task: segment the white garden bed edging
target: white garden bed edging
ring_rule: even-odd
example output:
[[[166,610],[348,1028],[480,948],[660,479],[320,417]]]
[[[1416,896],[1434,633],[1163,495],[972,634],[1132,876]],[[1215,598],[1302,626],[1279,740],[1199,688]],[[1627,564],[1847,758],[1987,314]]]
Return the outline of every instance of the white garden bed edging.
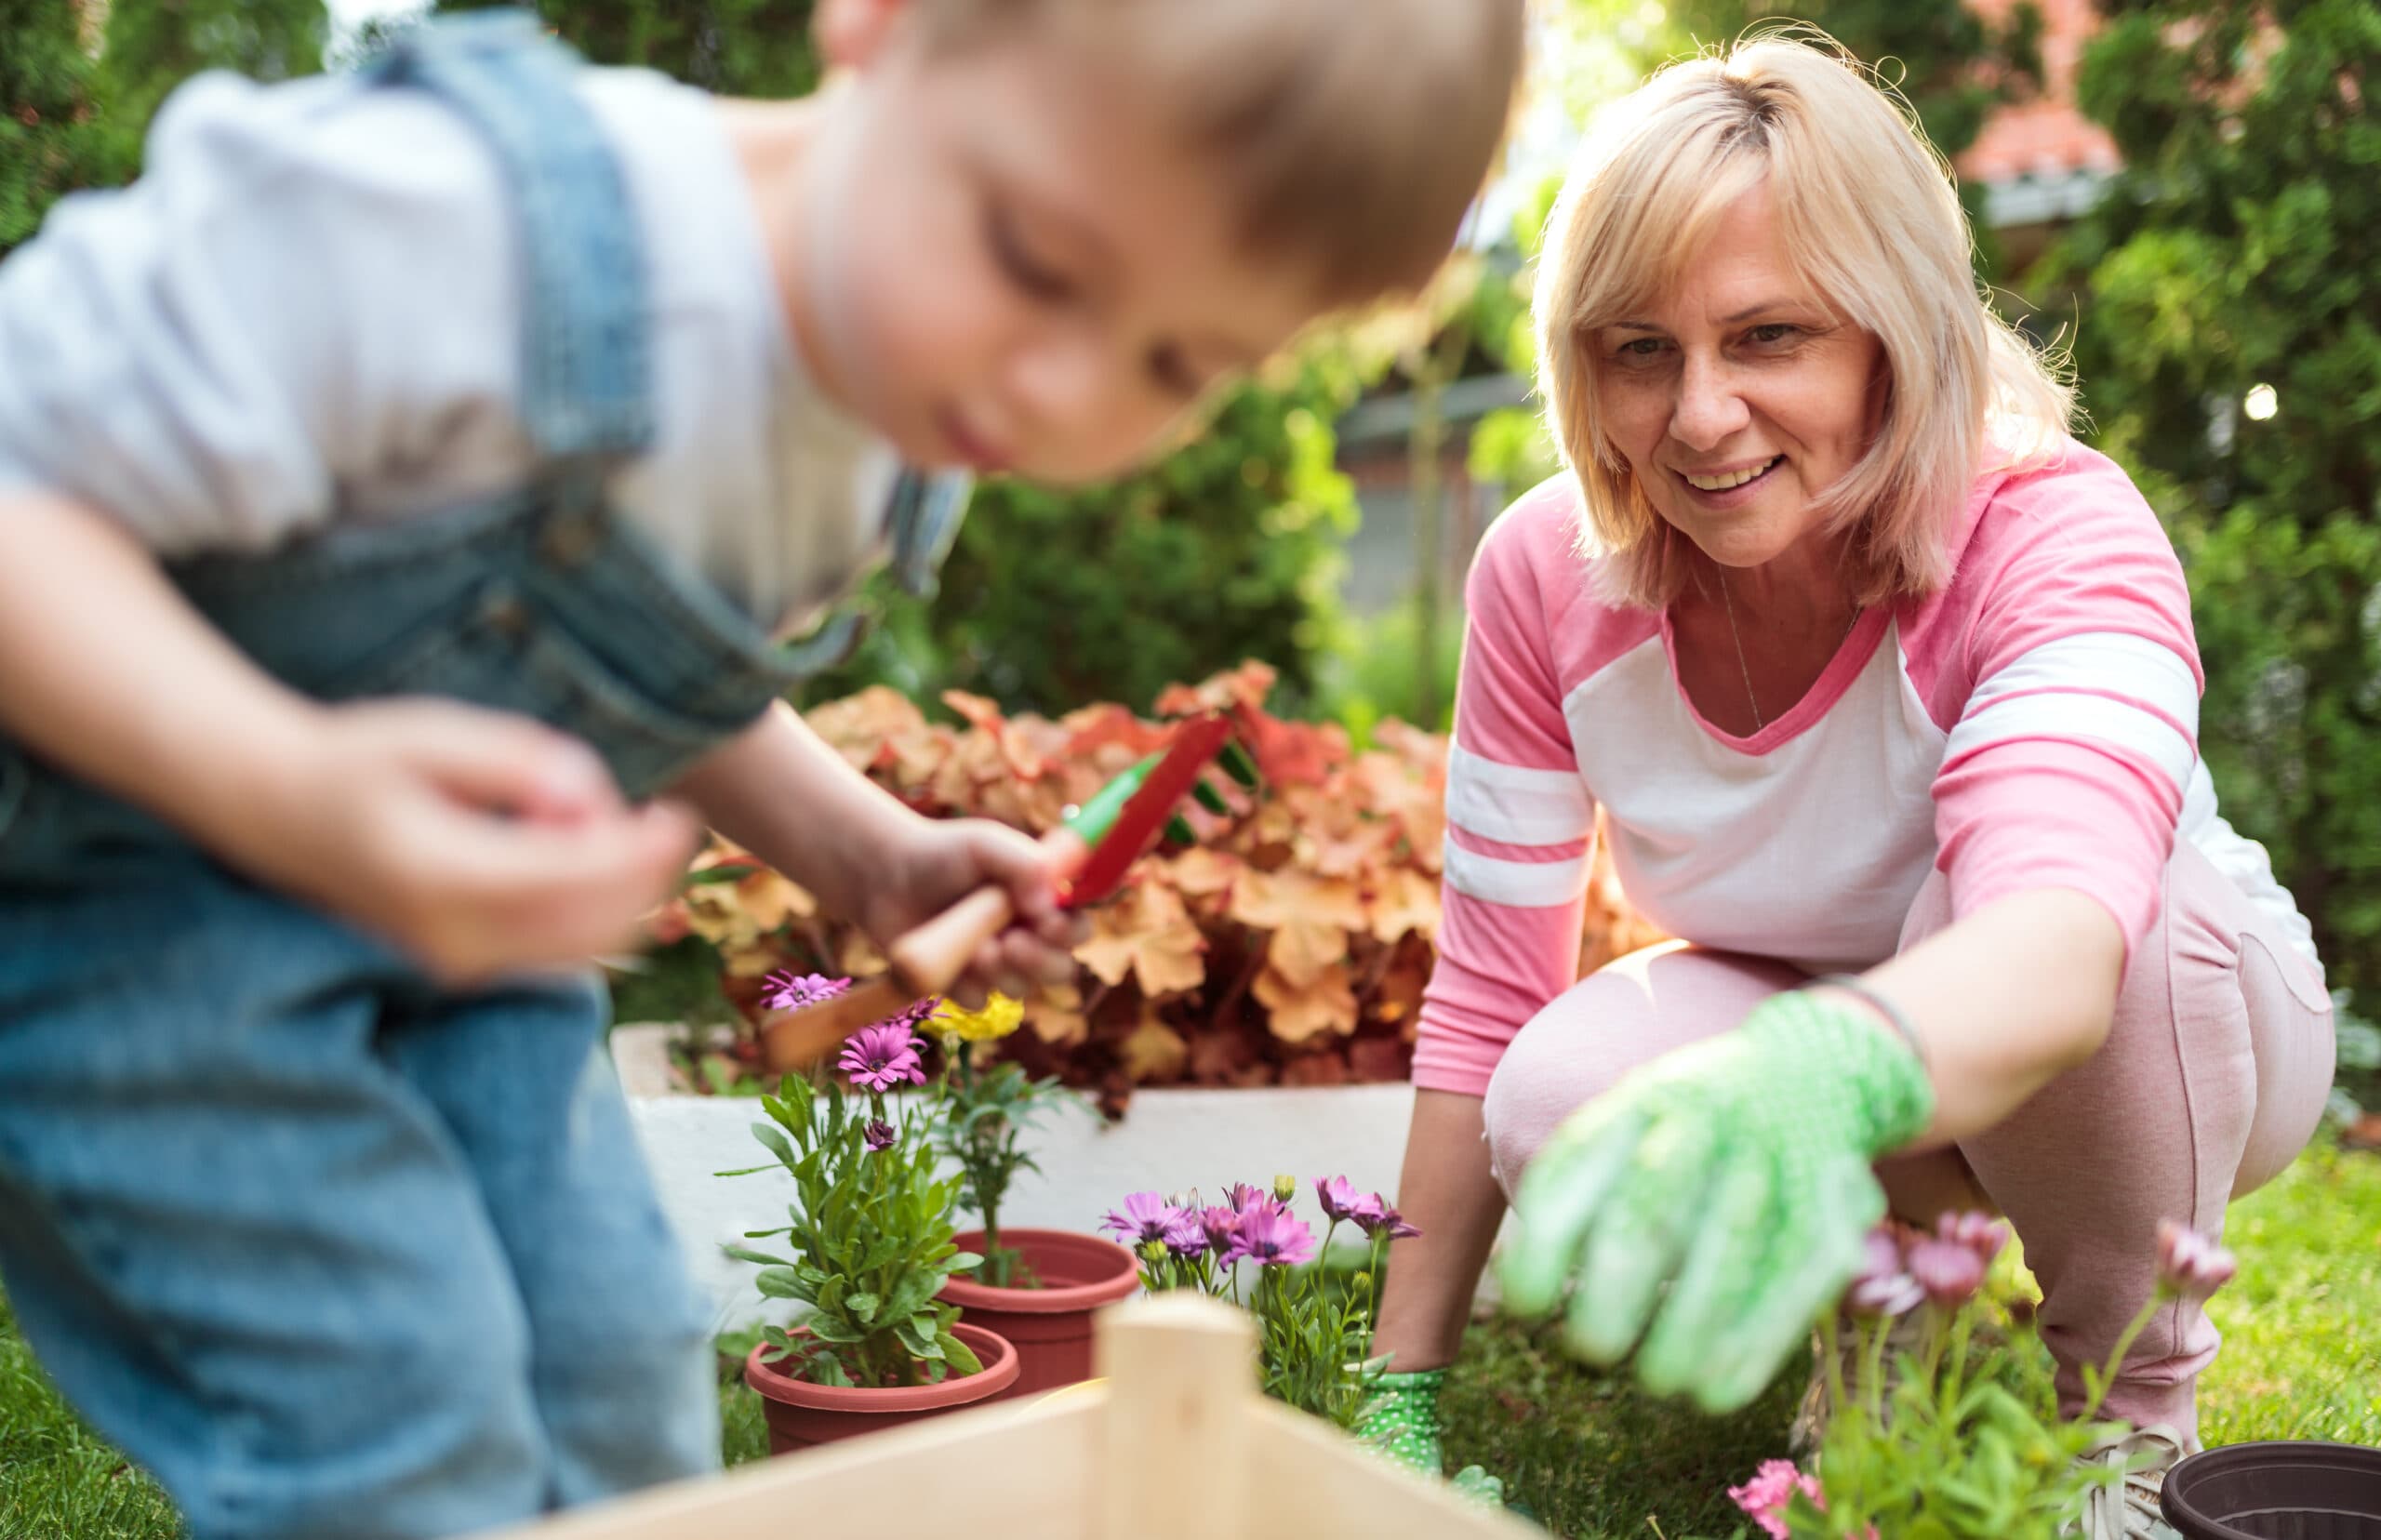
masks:
[[[1282,1172],[1300,1180],[1300,1215],[1317,1218],[1310,1184],[1319,1175],[1346,1175],[1360,1190],[1396,1193],[1414,1094],[1410,1084],[1373,1084],[1322,1088],[1144,1090],[1135,1093],[1124,1119],[1110,1125],[1089,1109],[1066,1109],[1044,1120],[1031,1147],[1042,1171],[1020,1173],[1002,1211],[1004,1224],[1088,1231],[1129,1192],[1198,1187],[1211,1203],[1232,1180],[1266,1183]],[[723,1244],[742,1242],[742,1232],[784,1223],[792,1180],[779,1172],[723,1180],[712,1173],[765,1163],[771,1157],[750,1132],[752,1122],[767,1121],[756,1098],[699,1096],[672,1089],[663,1045],[671,1028],[639,1025],[614,1029],[613,1052],[661,1201],[681,1237],[698,1280],[714,1300],[719,1330],[761,1320],[767,1305],[752,1286],[755,1266],[724,1255]]]

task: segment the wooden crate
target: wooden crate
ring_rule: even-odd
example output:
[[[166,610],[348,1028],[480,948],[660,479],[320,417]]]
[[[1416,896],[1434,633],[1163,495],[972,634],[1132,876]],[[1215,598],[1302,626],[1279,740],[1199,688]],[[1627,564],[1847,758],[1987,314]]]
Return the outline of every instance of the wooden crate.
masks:
[[[1255,1385],[1253,1322],[1244,1311],[1187,1292],[1125,1302],[1100,1314],[1097,1354],[1107,1382],[1044,1401],[982,1408],[672,1486],[507,1532],[501,1540],[1307,1540],[1343,1535],[1377,1540],[1520,1540],[1544,1533],[1390,1465],[1327,1425],[1261,1398]]]

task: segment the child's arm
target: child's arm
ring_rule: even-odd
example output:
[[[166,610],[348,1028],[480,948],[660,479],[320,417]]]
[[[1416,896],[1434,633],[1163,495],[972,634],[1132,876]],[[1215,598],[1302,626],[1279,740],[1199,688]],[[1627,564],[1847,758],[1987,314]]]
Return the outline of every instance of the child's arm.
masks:
[[[1021,998],[1032,992],[1032,981],[1064,982],[1075,975],[1070,948],[1078,938],[1078,923],[1057,908],[1049,857],[1029,836],[988,819],[938,820],[923,817],[857,771],[813,732],[791,708],[780,703],[745,732],[701,762],[673,788],[720,833],[809,889],[829,910],[852,921],[881,942],[888,942],[987,883],[1008,887],[1020,922],[979,951],[969,971],[975,989],[994,988]]]
[[[442,978],[462,983],[512,968],[579,960],[616,947],[669,891],[690,852],[692,825],[672,808],[626,808],[599,759],[579,743],[537,723],[442,701],[410,699],[327,708],[287,690],[235,650],[167,582],[149,553],[117,524],[78,502],[51,494],[0,492],[0,730],[49,762],[162,817],[227,865],[392,940]]]

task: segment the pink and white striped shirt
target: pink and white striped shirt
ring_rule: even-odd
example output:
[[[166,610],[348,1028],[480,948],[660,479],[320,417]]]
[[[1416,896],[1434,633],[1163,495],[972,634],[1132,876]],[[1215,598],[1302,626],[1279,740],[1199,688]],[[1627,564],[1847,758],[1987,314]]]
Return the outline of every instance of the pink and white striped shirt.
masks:
[[[1624,889],[1645,916],[1675,936],[1825,972],[1865,969],[1894,954],[1904,918],[1931,868],[1944,870],[1958,916],[2020,891],[2069,886],[2104,904],[2132,947],[2155,919],[2160,879],[2178,833],[2197,845],[2314,960],[2309,930],[2261,850],[2225,824],[2195,745],[2200,673],[2184,578],[2164,530],[2126,475],[2107,458],[2070,442],[2051,465],[1980,476],[1955,538],[1956,573],[1939,593],[1869,608],[1802,701],[1751,737],[1736,737],[1705,722],[1677,684],[1668,616],[1601,602],[1578,546],[1577,484],[1562,476],[1522,498],[1486,535],[1467,587],[1470,617],[1448,774],[1440,958],[1422,1009],[1412,1080],[1419,1087],[1481,1094],[1512,1035],[1576,979],[1584,888],[1599,804]]]

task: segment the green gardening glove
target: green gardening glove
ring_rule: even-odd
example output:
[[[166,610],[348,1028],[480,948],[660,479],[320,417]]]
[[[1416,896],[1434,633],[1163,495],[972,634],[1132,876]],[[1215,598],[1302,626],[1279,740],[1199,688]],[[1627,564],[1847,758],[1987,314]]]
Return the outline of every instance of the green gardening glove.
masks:
[[[1444,1475],[1438,1399],[1447,1375],[1444,1368],[1403,1373],[1383,1373],[1376,1378],[1357,1417],[1354,1431],[1359,1439],[1373,1445],[1395,1463],[1434,1478]]]
[[[1445,1369],[1379,1374],[1358,1416],[1354,1433],[1393,1462],[1435,1479],[1444,1475],[1439,1401],[1446,1377]],[[1494,1507],[1504,1506],[1503,1482],[1475,1464],[1448,1479],[1458,1492]]]
[[[1886,1207],[1870,1162],[1922,1132],[1933,1113],[1934,1093],[1913,1047],[1860,1008],[1839,999],[1791,990],[1762,1002],[1736,1031],[1667,1054],[1629,1075],[1562,1124],[1526,1168],[1515,1202],[1521,1230],[1499,1272],[1508,1305],[1523,1314],[1548,1314],[1572,1284],[1563,1334],[1591,1362],[1613,1363],[1638,1345],[1638,1378],[1655,1394],[1690,1393],[1708,1412],[1730,1411],[1753,1400],[1856,1270],[1866,1233]]]

